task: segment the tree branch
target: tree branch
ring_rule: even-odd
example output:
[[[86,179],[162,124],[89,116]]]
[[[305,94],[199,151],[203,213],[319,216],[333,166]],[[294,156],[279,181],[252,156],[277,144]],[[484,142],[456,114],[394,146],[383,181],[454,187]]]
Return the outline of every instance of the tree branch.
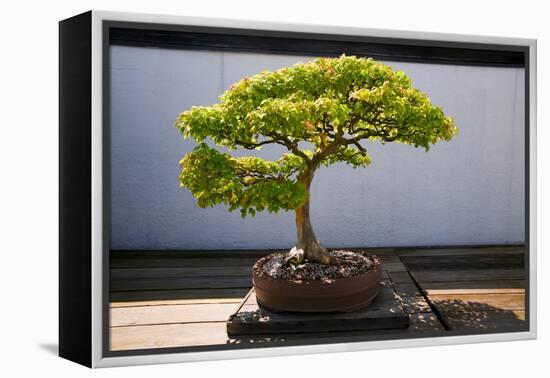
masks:
[[[306,165],[310,165],[311,161],[307,155],[303,151],[299,150],[297,142],[291,140],[286,136],[272,132],[268,134],[266,134],[274,140],[287,147],[287,149],[297,156],[301,157],[306,163]]]
[[[361,154],[365,154],[366,153],[366,149],[357,141],[353,141],[352,144],[356,146],[357,148],[361,153]]]
[[[235,144],[242,146],[243,148],[251,150],[264,145],[271,144],[275,144],[278,142],[273,140],[268,140],[257,143],[251,143],[238,140],[234,140]]]
[[[276,175],[267,173],[263,173],[256,171],[249,171],[238,169],[235,171],[239,178],[239,182],[244,186],[249,186],[262,181],[277,181],[289,179],[293,175],[300,171],[298,168],[296,168],[284,174],[280,174]]]

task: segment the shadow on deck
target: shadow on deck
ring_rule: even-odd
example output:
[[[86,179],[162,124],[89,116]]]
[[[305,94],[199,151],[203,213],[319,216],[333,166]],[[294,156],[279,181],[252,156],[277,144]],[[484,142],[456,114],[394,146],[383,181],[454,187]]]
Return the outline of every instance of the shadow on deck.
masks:
[[[279,336],[227,337],[225,321],[251,288],[251,267],[256,260],[268,252],[264,251],[231,252],[149,251],[112,251],[110,265],[110,339],[111,350],[130,350],[168,347],[285,342],[296,340],[348,337],[405,337],[446,335],[458,332],[477,333],[527,330],[525,320],[525,276],[523,247],[484,247],[480,248],[412,249],[367,249],[382,259],[385,279],[398,295],[404,309],[410,316],[410,327],[405,330],[383,330],[359,332],[330,332]]]

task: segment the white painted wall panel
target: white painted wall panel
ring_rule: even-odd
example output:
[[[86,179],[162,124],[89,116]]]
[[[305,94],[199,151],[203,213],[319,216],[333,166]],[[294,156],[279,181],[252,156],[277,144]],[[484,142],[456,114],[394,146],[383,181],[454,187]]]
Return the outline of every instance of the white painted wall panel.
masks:
[[[337,165],[318,171],[312,189],[312,218],[317,235],[325,246],[389,246],[495,244],[523,243],[524,236],[524,69],[507,68],[455,66],[389,62],[393,68],[403,70],[412,78],[415,85],[428,94],[432,101],[454,117],[460,133],[451,142],[435,145],[429,152],[404,145],[367,145],[374,164],[365,169],[354,170],[344,165]],[[194,105],[209,105],[217,102],[217,97],[235,81],[265,69],[276,69],[308,58],[279,55],[186,51],[113,46],[111,50],[111,183],[112,221],[111,246],[115,249],[223,249],[290,248],[295,240],[294,213],[260,214],[253,218],[242,219],[238,212],[230,213],[222,206],[206,209],[199,208],[190,193],[178,187],[179,159],[195,145],[192,140],[183,140],[173,125],[176,115]],[[271,146],[260,151],[262,156],[276,160],[282,150]]]

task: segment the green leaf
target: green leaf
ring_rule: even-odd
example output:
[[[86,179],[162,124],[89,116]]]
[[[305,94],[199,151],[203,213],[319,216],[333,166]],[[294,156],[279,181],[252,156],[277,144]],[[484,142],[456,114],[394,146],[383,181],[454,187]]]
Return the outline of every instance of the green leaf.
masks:
[[[300,173],[341,162],[357,168],[368,166],[372,160],[360,142],[365,140],[402,143],[428,150],[433,143],[450,140],[458,131],[452,118],[445,115],[442,109],[432,104],[428,96],[413,86],[412,81],[403,73],[374,60],[343,55],[338,58],[319,58],[306,63],[301,63],[272,72],[265,71],[237,82],[220,96],[220,102],[211,106],[195,106],[179,115],[174,123],[185,138],[193,138],[199,145],[181,160],[180,184],[190,190],[202,207],[226,204],[231,211],[240,209],[243,216],[254,215],[259,211],[291,210],[300,206],[309,194],[297,178]],[[277,144],[289,150],[276,161],[269,161],[253,156],[235,157],[208,146],[206,140],[231,150],[238,148],[254,152],[266,144]],[[300,142],[308,142],[313,148],[302,149]]]

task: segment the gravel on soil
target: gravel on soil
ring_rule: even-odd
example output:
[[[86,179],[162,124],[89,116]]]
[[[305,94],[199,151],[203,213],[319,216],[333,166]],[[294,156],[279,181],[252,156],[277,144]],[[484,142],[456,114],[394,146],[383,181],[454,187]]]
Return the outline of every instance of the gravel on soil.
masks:
[[[262,278],[281,279],[293,281],[315,280],[330,281],[339,278],[343,278],[357,276],[367,272],[379,265],[379,260],[363,252],[355,252],[340,250],[330,251],[330,253],[339,259],[337,264],[326,265],[314,262],[307,262],[297,265],[282,266],[287,253],[283,252],[273,253],[262,258],[256,262],[253,269],[256,275]]]

